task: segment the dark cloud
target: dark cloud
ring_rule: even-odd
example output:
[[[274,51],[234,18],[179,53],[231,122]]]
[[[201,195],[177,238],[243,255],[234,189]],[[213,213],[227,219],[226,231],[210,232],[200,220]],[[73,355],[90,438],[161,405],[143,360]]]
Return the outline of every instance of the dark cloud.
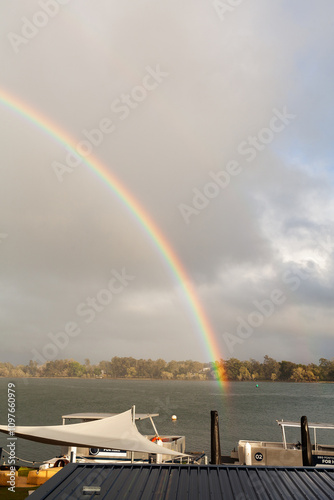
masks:
[[[273,5],[263,0],[243,2],[221,19],[211,2],[160,2],[146,1],[114,3],[73,0],[45,19],[45,27],[34,27],[42,2],[30,1],[2,6],[1,24],[3,33],[1,86],[70,135],[75,146],[90,136],[92,150],[88,160],[101,163],[143,208],[176,252],[215,331],[222,357],[259,358],[266,354],[281,359],[316,361],[320,356],[334,357],[332,345],[333,248],[332,155],[333,106],[332,3],[326,0],[319,6],[301,0]],[[36,348],[41,353],[52,340],[50,334],[65,331],[68,322],[77,322],[81,334],[71,337],[66,347],[58,349],[57,356],[96,361],[118,355],[140,357],[209,360],[204,338],[179,281],[153,235],[106,182],[83,163],[56,177],[55,161],[68,167],[66,147],[44,130],[1,103],[1,207],[0,238],[2,360],[27,363]],[[238,325],[256,309],[255,304],[267,304],[268,314],[248,338],[236,343],[232,354],[223,333],[237,334]],[[108,286],[114,271],[134,277],[116,295]],[[285,296],[284,302],[270,306],[277,290]],[[95,131],[108,122],[108,133]],[[88,299],[97,300],[95,307],[86,305]]]

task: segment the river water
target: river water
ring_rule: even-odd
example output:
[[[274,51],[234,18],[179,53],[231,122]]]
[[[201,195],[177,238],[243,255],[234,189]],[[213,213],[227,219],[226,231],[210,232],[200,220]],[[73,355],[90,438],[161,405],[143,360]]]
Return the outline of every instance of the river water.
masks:
[[[61,416],[66,413],[89,412],[123,412],[135,404],[137,413],[160,413],[155,420],[159,433],[186,435],[186,451],[202,451],[210,456],[210,410],[217,410],[219,414],[221,445],[223,454],[228,454],[240,439],[281,441],[281,431],[275,419],[298,420],[305,414],[310,422],[334,423],[334,384],[307,384],[259,382],[257,388],[254,382],[230,382],[223,391],[216,382],[116,380],[104,379],[10,379],[0,378],[0,424],[7,425],[7,388],[9,381],[15,384],[15,411],[16,425],[56,425],[62,423]],[[17,439],[16,455],[24,459],[38,461],[50,458],[59,454],[59,447],[45,445]],[[319,431],[320,443],[334,445],[334,431]],[[152,433],[150,422],[144,421],[137,424],[141,433]],[[7,436],[0,433],[0,447],[6,448]],[[292,432],[291,441],[300,440],[300,435]],[[176,423],[171,420],[173,413],[178,417]]]

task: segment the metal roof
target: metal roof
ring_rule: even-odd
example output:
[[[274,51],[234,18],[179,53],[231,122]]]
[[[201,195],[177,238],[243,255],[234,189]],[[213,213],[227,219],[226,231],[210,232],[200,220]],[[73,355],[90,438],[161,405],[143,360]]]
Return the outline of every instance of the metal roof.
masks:
[[[334,498],[334,469],[319,469],[308,467],[291,468],[281,467],[260,467],[199,465],[201,466],[166,464],[159,465],[141,464],[113,465],[69,464],[58,473],[41,486],[30,496],[31,500],[71,500],[75,499],[116,500],[254,500],[262,499],[281,500],[291,499],[298,500],[326,500]],[[89,489],[100,488],[100,491],[89,493]]]

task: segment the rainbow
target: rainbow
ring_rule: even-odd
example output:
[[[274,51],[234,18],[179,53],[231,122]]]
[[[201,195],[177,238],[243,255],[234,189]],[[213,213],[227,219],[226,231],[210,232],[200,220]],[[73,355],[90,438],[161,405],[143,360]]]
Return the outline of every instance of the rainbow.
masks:
[[[86,166],[92,170],[103,182],[107,184],[116,196],[140,224],[153,244],[157,249],[180,284],[187,300],[187,304],[198,326],[202,341],[206,350],[213,361],[222,358],[215,333],[196,294],[194,287],[177,255],[164,235],[150,216],[135,198],[107,168],[100,160],[90,154],[89,158],[81,156]],[[0,102],[33,124],[73,152],[76,156],[80,156],[76,149],[76,141],[66,132],[44,115],[21,100],[0,88]],[[221,388],[226,388],[224,369],[216,367],[216,378]]]

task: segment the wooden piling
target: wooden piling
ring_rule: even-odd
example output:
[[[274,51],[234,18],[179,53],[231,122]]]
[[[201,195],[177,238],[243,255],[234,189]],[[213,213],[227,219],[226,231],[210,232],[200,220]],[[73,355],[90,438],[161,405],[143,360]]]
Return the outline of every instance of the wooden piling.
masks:
[[[211,412],[211,464],[215,464],[216,465],[221,464],[221,453],[220,442],[219,429],[218,412],[214,410],[212,411]]]
[[[312,450],[309,431],[307,417],[302,415],[301,420],[301,434],[302,450],[302,454],[303,466],[311,466],[312,464]]]

